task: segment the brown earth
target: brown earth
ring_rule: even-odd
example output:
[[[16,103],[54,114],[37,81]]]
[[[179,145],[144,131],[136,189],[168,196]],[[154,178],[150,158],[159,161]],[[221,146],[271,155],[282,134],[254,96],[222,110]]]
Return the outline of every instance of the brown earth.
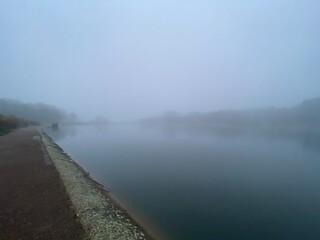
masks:
[[[42,149],[42,142],[40,141],[38,132],[34,129],[26,128],[28,129],[21,129],[0,137],[0,240],[11,239],[44,239],[48,240],[53,239],[83,239],[85,235],[81,225],[76,217],[65,189],[54,166],[48,160]]]

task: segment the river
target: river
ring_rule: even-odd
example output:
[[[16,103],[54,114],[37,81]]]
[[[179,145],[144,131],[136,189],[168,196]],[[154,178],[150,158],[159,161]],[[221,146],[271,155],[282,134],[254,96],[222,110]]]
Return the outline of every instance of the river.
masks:
[[[320,239],[320,131],[311,129],[289,129],[212,127],[186,127],[178,126],[156,127],[147,127],[131,124],[101,126],[61,126],[57,132],[49,129],[45,130],[63,149],[98,181],[109,187],[115,195],[131,209],[150,221],[151,225],[158,229],[169,239],[182,240],[282,240],[313,240]]]

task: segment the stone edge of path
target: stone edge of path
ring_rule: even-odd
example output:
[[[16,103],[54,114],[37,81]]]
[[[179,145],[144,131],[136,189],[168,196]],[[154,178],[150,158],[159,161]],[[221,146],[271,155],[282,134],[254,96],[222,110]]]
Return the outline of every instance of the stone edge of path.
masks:
[[[87,238],[93,240],[150,240],[155,239],[140,226],[133,219],[121,206],[117,204],[107,192],[104,187],[90,178],[88,173],[84,170],[64,152],[62,148],[57,145],[47,134],[40,130],[38,130],[43,144],[49,156],[53,162],[62,180],[78,217],[87,234]]]

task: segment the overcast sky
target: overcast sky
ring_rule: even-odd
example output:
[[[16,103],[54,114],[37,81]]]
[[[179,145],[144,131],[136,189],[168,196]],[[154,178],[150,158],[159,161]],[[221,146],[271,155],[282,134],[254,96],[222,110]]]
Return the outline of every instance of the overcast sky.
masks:
[[[278,107],[292,106],[307,98],[320,96],[320,0],[270,0],[266,1],[254,0],[113,0],[70,1],[60,0],[45,1],[11,0],[0,0],[0,98],[13,98],[28,102],[42,102],[55,105],[83,116],[86,114],[95,116],[101,113],[113,120],[129,120],[141,117],[159,114],[167,110],[175,110],[179,112],[208,111],[225,108],[237,109],[273,106]]]

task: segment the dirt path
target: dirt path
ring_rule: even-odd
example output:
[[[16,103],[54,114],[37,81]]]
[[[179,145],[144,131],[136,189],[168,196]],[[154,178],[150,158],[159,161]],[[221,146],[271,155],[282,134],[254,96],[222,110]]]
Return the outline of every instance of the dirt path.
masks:
[[[55,168],[44,154],[42,148],[42,144],[39,140],[39,135],[37,131],[32,129],[21,129],[0,137],[0,239],[8,239],[12,240],[17,239],[66,239],[70,240],[83,238],[84,232],[75,215],[64,187]]]

